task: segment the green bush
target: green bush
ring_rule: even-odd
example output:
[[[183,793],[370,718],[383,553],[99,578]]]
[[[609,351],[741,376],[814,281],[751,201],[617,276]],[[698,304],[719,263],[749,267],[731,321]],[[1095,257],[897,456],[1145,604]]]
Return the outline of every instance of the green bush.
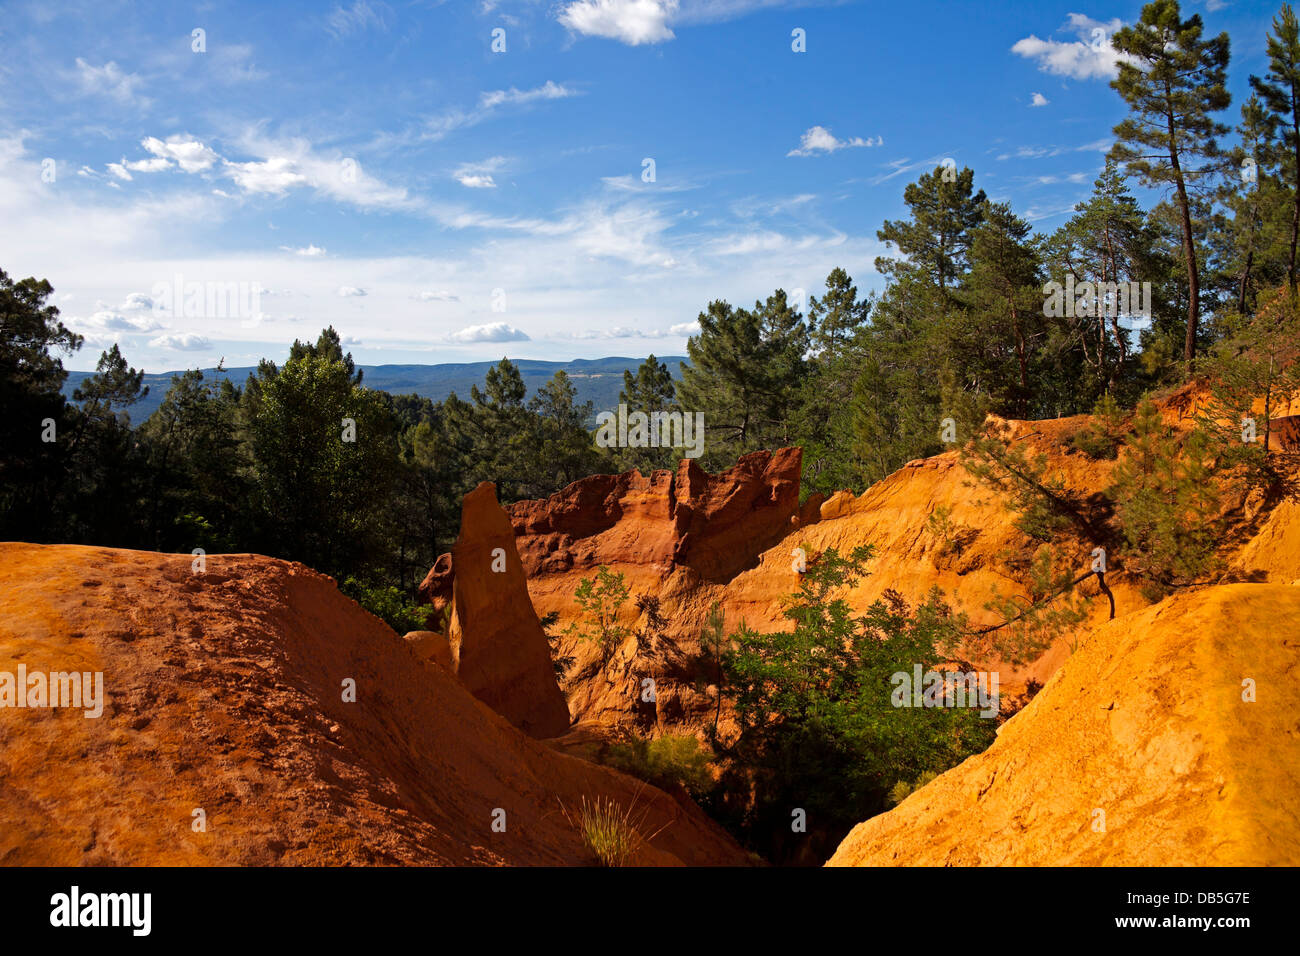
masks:
[[[1094,459],[1115,460],[1124,438],[1124,415],[1111,395],[1106,393],[1097,403],[1092,410],[1092,420],[1071,438],[1071,446]]]
[[[663,788],[680,785],[693,795],[703,794],[712,788],[714,782],[710,769],[710,756],[696,737],[689,735],[667,735],[651,739],[638,738],[611,746],[604,761],[610,766]]]
[[[929,771],[922,774],[915,780],[911,782],[903,780],[898,781],[891,789],[888,796],[888,801],[891,806],[898,806],[904,799],[934,780],[939,774],[935,771]]]
[[[972,708],[920,708],[896,706],[890,693],[894,675],[946,661],[966,624],[935,591],[914,608],[890,590],[860,615],[854,614],[845,594],[864,576],[871,549],[863,547],[842,558],[833,548],[811,560],[785,610],[790,630],[759,634],[741,625],[724,657],[726,695],[732,700],[740,735],[720,747],[728,797],[743,804],[735,826],[755,847],[776,861],[799,852],[829,853],[853,825],[887,808],[889,791],[898,779],[946,769],[992,744],[996,724]],[[798,847],[788,841],[792,808],[806,810],[809,831]]]
[[[399,634],[404,634],[410,631],[427,629],[430,608],[411,601],[399,588],[392,586],[372,586],[353,577],[347,577],[339,590],[371,613],[380,618]]]

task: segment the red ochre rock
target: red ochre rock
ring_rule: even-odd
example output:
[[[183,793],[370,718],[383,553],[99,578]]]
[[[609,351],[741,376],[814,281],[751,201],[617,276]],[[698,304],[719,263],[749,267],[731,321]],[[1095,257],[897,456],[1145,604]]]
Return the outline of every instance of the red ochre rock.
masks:
[[[569,730],[569,712],[555,678],[548,642],[528,595],[526,579],[510,521],[498,503],[493,484],[484,482],[463,498],[461,528],[450,564],[456,571],[451,577],[451,613],[448,631],[452,667],[468,691],[529,735],[541,738],[558,736]],[[444,582],[450,569],[440,558],[421,592],[433,598],[435,583]]]

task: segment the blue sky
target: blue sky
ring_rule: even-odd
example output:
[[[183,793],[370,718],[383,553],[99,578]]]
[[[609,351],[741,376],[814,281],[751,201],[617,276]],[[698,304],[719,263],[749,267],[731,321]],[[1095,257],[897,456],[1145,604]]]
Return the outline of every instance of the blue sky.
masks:
[[[475,361],[503,356],[548,359],[683,352],[696,315],[715,297],[746,305],[780,287],[816,295],[831,268],[843,265],[864,290],[881,286],[873,267],[881,221],[903,216],[902,188],[946,157],[975,169],[977,185],[1048,232],[1087,194],[1124,107],[1108,83],[1115,60],[1102,38],[1141,12],[1137,3],[781,3],[762,0],[538,0],[305,3],[6,3],[0,23],[0,265],[11,275],[49,278],[66,323],[88,339],[68,368],[92,368],[100,350],[118,341],[130,361],[151,371],[283,357],[290,343],[333,323],[362,363]],[[1250,73],[1263,73],[1265,33],[1278,4],[1211,1],[1183,5],[1232,37],[1230,126],[1235,124]],[[806,52],[792,50],[795,30],[804,31]]]

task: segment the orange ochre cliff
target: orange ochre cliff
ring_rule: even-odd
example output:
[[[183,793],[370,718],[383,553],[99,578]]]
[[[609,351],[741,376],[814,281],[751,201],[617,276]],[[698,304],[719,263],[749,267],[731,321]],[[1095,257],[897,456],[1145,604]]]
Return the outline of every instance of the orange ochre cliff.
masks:
[[[1123,572],[1108,574],[1117,616],[1091,577],[1079,587],[1090,600],[1090,619],[1025,667],[977,657],[970,663],[1002,674],[1004,724],[994,747],[948,772],[894,809],[857,827],[833,859],[835,865],[1120,863],[1136,864],[1300,862],[1300,739],[1293,715],[1300,710],[1300,586],[1300,503],[1247,497],[1228,504],[1247,518],[1224,544],[1222,583],[1171,596],[1153,607]],[[587,477],[547,499],[506,505],[536,615],[557,614],[557,652],[577,658],[564,686],[574,724],[603,739],[638,733],[697,732],[714,717],[717,690],[698,678],[699,635],[712,605],[722,607],[728,629],[743,623],[760,632],[785,627],[781,603],[798,586],[797,556],[870,544],[875,550],[869,574],[847,597],[861,611],[890,589],[917,603],[935,586],[977,625],[996,620],[985,606],[993,593],[1023,595],[1032,546],[998,496],[974,481],[955,451],[912,462],[858,496],[845,492],[799,503],[800,450],[748,454],[728,471],[709,476],[688,460],[676,470]],[[1044,421],[1004,421],[1008,440],[1047,458],[1051,474],[1075,500],[1088,501],[1109,485],[1116,462],[1087,456],[1069,444],[1089,416]],[[623,576],[631,594],[621,613],[629,635],[604,668],[597,647],[564,630],[582,619],[574,593],[602,565]],[[1162,403],[1166,421],[1186,427],[1203,395],[1190,385]],[[444,555],[424,583],[423,594],[436,605],[447,602],[457,571]],[[1274,419],[1270,447],[1296,451],[1296,417]],[[664,625],[652,639],[650,617],[634,598],[657,598]],[[952,521],[945,541],[927,519],[942,507]],[[1092,544],[1075,541],[1083,570]],[[645,679],[655,682],[654,702],[644,701]]]
[[[699,636],[712,607],[762,633],[784,627],[783,600],[798,587],[800,559],[868,544],[876,550],[867,575],[846,596],[859,612],[890,590],[915,603],[936,587],[976,624],[991,621],[990,595],[1023,595],[1031,545],[1002,501],[972,480],[955,451],[910,463],[863,493],[800,499],[801,451],[792,448],[750,454],[715,476],[684,460],[677,470],[586,477],[545,500],[500,505],[489,483],[464,497],[460,537],[420,586],[434,623],[403,638],[339,592],[333,580],[298,564],[252,555],[181,556],[65,545],[0,544],[0,772],[0,862],[8,864],[593,864],[573,816],[585,798],[637,809],[645,836],[636,863],[744,865],[751,858],[693,803],[576,756],[575,740],[700,731],[717,710],[717,689],[701,678]],[[848,834],[831,865],[1102,864],[1296,864],[1300,859],[1300,503],[1245,496],[1228,504],[1241,518],[1222,543],[1224,572],[1214,582],[1150,604],[1121,569],[1109,576],[1116,616],[1092,578],[1081,584],[1092,616],[1027,666],[974,658],[972,665],[1002,673],[1003,719],[996,742]],[[1115,462],[1086,456],[1069,444],[1088,416],[1005,424],[1010,441],[1047,458],[1050,473],[1075,500],[1088,501],[1109,485]],[[583,624],[574,593],[603,566],[622,576],[630,592],[619,618],[628,635],[608,661],[570,625]],[[103,687],[95,707],[9,706],[5,673],[100,675]],[[1183,389],[1162,405],[1167,421],[1185,423],[1198,405],[1196,389]],[[1272,430],[1282,448],[1300,440],[1289,414]],[[552,656],[575,658],[560,684]],[[1080,537],[1072,550],[1084,562],[1092,543]]]

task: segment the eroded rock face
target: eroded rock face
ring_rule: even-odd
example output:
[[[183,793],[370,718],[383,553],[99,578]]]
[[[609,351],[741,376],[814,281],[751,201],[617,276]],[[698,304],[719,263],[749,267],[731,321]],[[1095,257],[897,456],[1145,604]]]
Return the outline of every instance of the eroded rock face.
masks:
[[[842,843],[828,865],[995,865],[1260,866],[1300,864],[1300,822],[1294,810],[1300,787],[1300,739],[1294,730],[1300,692],[1293,675],[1300,669],[1300,647],[1282,622],[1300,621],[1300,587],[1272,584],[1229,584],[1174,596],[1155,606],[1095,627],[1037,697],[1003,727],[991,749],[960,764],[904,800],[897,808],[858,825]],[[1254,681],[1254,700],[1246,700],[1245,677]]]
[[[497,501],[494,485],[484,482],[463,499],[460,533],[453,552],[451,582],[451,613],[448,635],[453,668],[469,692],[533,737],[555,737],[569,728],[569,712],[554,675],[547,639],[528,596],[526,579],[511,523]],[[451,571],[440,559],[421,592],[432,597]]]
[[[800,448],[786,448],[774,452],[760,451],[741,457],[735,466],[714,476],[703,471],[693,459],[683,459],[676,472],[657,471],[646,477],[636,471],[585,478],[544,500],[517,502],[507,507],[528,576],[590,568],[603,564],[631,564],[655,566],[665,573],[677,567],[689,567],[705,580],[723,582],[755,563],[758,555],[786,535],[798,511],[802,453]]]
[[[194,574],[191,556],[85,547],[0,543],[0,671],[102,673],[102,714],[90,719],[79,708],[0,708],[0,864],[9,866],[368,865],[592,865],[596,860],[569,818],[584,800],[607,799],[644,817],[638,864],[745,864],[747,854],[695,805],[613,770],[568,756],[524,734],[471,695],[443,665],[421,661],[420,649],[340,593],[333,580],[298,564],[255,555],[208,555],[205,573]],[[196,809],[203,811],[207,830],[195,832]],[[497,810],[506,813],[504,829],[492,827]]]

